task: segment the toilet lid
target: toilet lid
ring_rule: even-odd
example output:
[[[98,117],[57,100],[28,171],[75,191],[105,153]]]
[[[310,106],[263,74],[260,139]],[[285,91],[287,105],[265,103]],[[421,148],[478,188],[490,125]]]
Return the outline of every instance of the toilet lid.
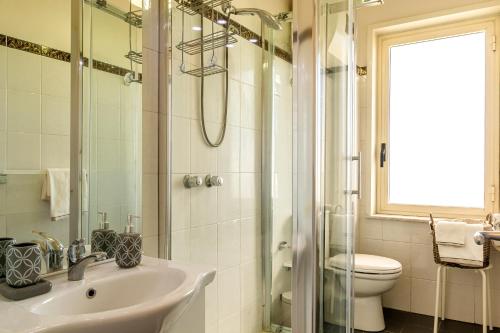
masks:
[[[282,301],[287,304],[292,304],[292,293],[291,291],[287,291],[282,294]]]
[[[355,254],[354,257],[355,264],[354,265],[354,271],[358,273],[383,274],[390,274],[397,273],[401,272],[402,268],[401,263],[393,259],[374,255],[362,254]],[[329,259],[328,264],[333,267],[340,269],[345,269],[346,265],[346,254],[339,254]]]

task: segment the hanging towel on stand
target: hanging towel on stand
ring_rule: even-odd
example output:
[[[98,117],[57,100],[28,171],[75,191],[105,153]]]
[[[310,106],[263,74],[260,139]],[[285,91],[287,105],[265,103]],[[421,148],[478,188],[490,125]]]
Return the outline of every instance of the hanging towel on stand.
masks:
[[[47,169],[46,175],[44,177],[43,181],[41,199],[43,200],[50,201],[50,216],[52,221],[56,221],[69,215],[70,197],[70,169],[57,169]]]

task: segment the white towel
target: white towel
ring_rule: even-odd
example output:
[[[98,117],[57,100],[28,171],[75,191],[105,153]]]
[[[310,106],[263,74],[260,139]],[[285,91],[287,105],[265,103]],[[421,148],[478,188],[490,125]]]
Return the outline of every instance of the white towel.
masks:
[[[69,169],[48,169],[43,181],[41,199],[44,200],[50,201],[50,216],[53,222],[69,215],[70,197],[70,173]]]
[[[440,245],[461,246],[465,246],[466,223],[462,222],[441,220],[436,223],[435,229],[436,237],[436,243]]]
[[[483,245],[477,245],[474,241],[473,237],[476,232],[485,230],[485,224],[466,224],[465,229],[465,246],[461,247],[445,245],[438,245],[439,253],[441,260],[447,262],[462,263],[466,263],[473,266],[481,266],[483,263]]]

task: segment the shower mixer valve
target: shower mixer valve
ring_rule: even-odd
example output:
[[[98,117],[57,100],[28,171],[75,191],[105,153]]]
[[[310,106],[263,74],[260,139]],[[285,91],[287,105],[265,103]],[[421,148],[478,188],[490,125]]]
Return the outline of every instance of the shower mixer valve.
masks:
[[[205,178],[205,183],[207,187],[217,186],[222,186],[223,184],[223,178],[219,176],[215,176],[207,175]]]
[[[202,177],[198,176],[194,176],[186,175],[183,180],[184,186],[187,188],[199,187],[203,185],[203,181]]]

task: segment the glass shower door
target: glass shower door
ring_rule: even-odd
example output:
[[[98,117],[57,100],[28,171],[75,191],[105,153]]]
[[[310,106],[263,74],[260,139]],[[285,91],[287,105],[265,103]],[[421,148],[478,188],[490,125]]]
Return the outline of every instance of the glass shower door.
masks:
[[[350,332],[352,328],[352,293],[353,237],[355,202],[360,191],[355,189],[360,185],[353,170],[359,169],[359,156],[354,155],[354,116],[352,80],[354,72],[352,34],[353,23],[349,1],[324,1],[321,5],[319,45],[320,45],[320,106],[323,110],[324,128],[324,154],[323,158],[324,176],[324,209],[320,235],[322,244],[320,258],[320,267],[323,263],[320,281],[320,297],[323,301],[320,306],[320,320],[324,332]]]

